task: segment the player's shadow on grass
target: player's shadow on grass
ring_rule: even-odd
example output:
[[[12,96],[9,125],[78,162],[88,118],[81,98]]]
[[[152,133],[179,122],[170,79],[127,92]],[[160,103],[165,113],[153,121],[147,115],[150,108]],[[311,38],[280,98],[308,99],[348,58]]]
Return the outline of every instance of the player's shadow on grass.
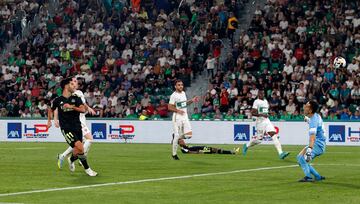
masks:
[[[326,181],[316,183],[319,185],[327,185],[336,187],[340,187],[354,189],[360,189],[360,185],[358,185],[347,183],[331,182],[324,180]]]

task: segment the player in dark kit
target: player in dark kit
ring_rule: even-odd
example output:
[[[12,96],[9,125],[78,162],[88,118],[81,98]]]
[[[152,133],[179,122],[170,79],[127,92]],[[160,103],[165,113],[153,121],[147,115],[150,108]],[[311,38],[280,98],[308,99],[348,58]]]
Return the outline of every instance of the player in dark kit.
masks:
[[[71,95],[75,90],[75,84],[72,80],[72,78],[66,78],[61,81],[61,87],[63,91],[62,96],[57,97],[52,101],[51,108],[48,109],[48,128],[50,128],[52,124],[51,121],[53,117],[53,111],[58,108],[58,115],[60,126],[61,131],[67,143],[73,148],[73,152],[72,156],[68,159],[69,163],[70,171],[73,172],[75,171],[75,166],[74,162],[79,158],[82,163],[86,173],[90,176],[96,176],[97,172],[93,171],[89,166],[87,162],[82,141],[83,136],[82,131],[81,123],[79,117],[80,113],[86,113],[86,108],[82,101],[79,97]]]
[[[179,142],[180,147],[181,145],[181,149],[182,153],[189,154],[235,154],[235,151],[228,150],[224,150],[220,148],[211,147],[205,146],[187,146],[184,141],[185,140],[180,139]]]

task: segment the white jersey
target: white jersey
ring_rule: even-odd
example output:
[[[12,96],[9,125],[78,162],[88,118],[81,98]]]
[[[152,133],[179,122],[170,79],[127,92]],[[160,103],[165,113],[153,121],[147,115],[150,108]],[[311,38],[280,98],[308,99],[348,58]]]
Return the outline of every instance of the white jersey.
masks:
[[[259,114],[266,114],[266,116],[269,112],[269,104],[267,100],[266,99],[260,100],[262,99],[256,99],[253,104],[252,108],[257,110]],[[262,121],[268,120],[268,118],[260,117],[256,117],[256,122],[259,123],[264,122]]]
[[[86,102],[85,97],[82,91],[78,90],[77,90],[72,94],[75,96],[76,96],[80,97],[83,103],[85,104]],[[80,113],[80,120],[81,124],[85,125],[86,127],[86,116],[85,118],[86,113]]]
[[[187,98],[185,92],[183,91],[180,93],[175,91],[170,97],[169,105],[170,104],[175,105],[176,108],[180,110],[184,111],[184,114],[182,115],[174,112],[172,118],[173,122],[179,120],[188,120],[187,107]]]

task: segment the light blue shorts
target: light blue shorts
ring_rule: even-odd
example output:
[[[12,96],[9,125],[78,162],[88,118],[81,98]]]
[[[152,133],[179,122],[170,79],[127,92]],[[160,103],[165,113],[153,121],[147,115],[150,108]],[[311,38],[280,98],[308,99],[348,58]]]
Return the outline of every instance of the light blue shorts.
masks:
[[[324,152],[325,154],[326,146],[325,142],[319,141],[315,141],[314,146],[312,152],[312,159],[313,159],[323,154]],[[306,146],[307,149],[310,146]]]

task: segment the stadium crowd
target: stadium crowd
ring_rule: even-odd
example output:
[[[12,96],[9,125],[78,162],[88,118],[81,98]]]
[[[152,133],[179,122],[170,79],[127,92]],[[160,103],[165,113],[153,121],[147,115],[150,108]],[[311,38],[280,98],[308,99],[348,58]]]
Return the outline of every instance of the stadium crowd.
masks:
[[[360,71],[359,67],[360,59],[360,1],[341,1],[337,0],[319,1],[287,0],[268,0],[264,8],[257,8],[249,30],[242,32],[237,43],[233,44],[232,51],[225,62],[210,80],[210,85],[201,108],[194,110],[193,119],[234,119],[251,118],[251,111],[252,103],[256,99],[259,89],[264,89],[270,106],[270,120],[301,120],[302,107],[306,100],[317,100],[321,105],[321,115],[328,120],[360,120],[359,110],[360,98]],[[334,68],[333,61],[336,56],[343,56],[347,61],[347,65],[338,69]]]
[[[56,15],[52,16],[45,12],[39,14],[41,21],[37,28],[33,29],[30,37],[23,40],[4,62],[0,62],[0,116],[17,117],[45,117],[47,107],[50,101],[62,92],[58,82],[64,77],[75,76],[79,79],[80,88],[84,93],[88,104],[96,110],[98,117],[139,118],[157,118],[168,117],[167,102],[169,96],[172,92],[172,84],[175,79],[183,79],[185,86],[190,86],[193,79],[200,76],[207,58],[215,64],[221,53],[222,43],[220,39],[228,37],[233,40],[236,24],[236,17],[246,0],[226,1],[219,5],[212,1],[199,0],[189,4],[185,1],[176,0],[168,1],[135,0],[127,1],[121,0],[107,1],[101,1],[104,5],[104,11],[95,5],[98,1],[90,0],[59,0],[60,6]],[[26,1],[41,4],[42,1]]]
[[[22,24],[33,20],[34,16],[39,12],[40,7],[44,5],[46,1],[42,0],[4,0],[0,2],[0,52],[1,54],[5,46],[9,41],[14,39],[17,35],[21,35],[22,31]]]

